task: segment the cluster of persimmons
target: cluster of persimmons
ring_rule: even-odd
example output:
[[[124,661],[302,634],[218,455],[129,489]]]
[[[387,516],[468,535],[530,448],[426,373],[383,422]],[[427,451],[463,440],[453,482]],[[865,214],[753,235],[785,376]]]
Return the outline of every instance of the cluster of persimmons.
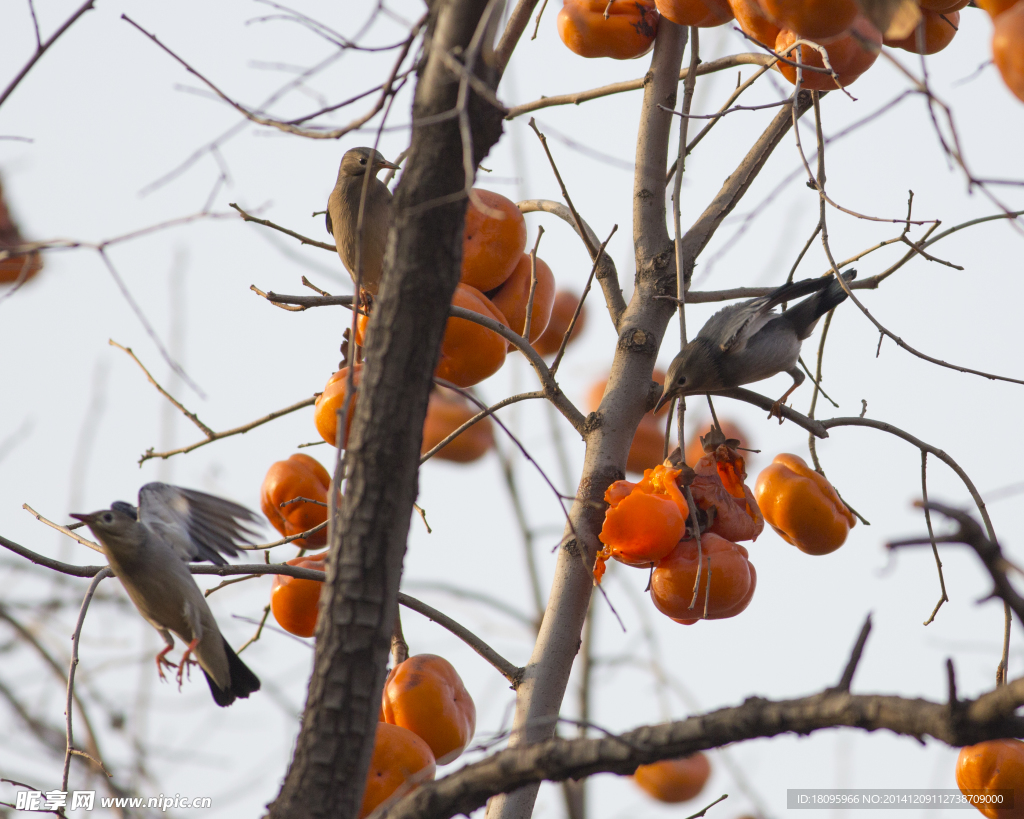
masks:
[[[527,236],[526,222],[514,202],[499,194],[475,188],[466,213],[461,278],[451,304],[475,312],[525,337],[537,353],[544,357],[557,353],[579,305],[579,297],[567,291],[556,291],[555,278],[548,264],[525,251]],[[435,376],[462,388],[470,388],[500,370],[512,345],[496,331],[463,318],[451,317],[447,323]],[[437,388],[431,398],[424,428],[423,453],[430,451],[478,412],[457,392]],[[316,403],[315,418],[317,430],[326,442],[337,444],[339,414],[344,411],[349,377],[348,366],[342,366],[328,381]],[[490,421],[485,417],[436,453],[438,458],[467,463],[482,456],[494,444]],[[365,310],[359,317],[356,341],[362,345],[369,318]],[[572,326],[571,340],[583,328],[583,312]],[[352,375],[353,383],[359,384],[362,366],[356,363]],[[347,418],[350,425],[355,401],[350,399]]]
[[[572,51],[585,57],[635,58],[645,53],[653,44],[661,16],[679,25],[710,28],[733,22],[749,39],[786,57],[774,66],[792,83],[797,83],[796,61],[818,70],[826,67],[818,47],[825,49],[834,76],[821,70],[802,71],[801,84],[804,89],[827,91],[850,85],[874,64],[883,45],[919,54],[935,54],[948,46],[960,27],[960,12],[970,0],[918,0],[920,19],[916,29],[898,39],[885,38],[862,13],[858,0],[612,0],[565,0],[557,20],[560,38]],[[1024,101],[1024,0],[977,0],[976,4],[990,13],[994,22],[992,57],[1009,89]],[[792,48],[800,40],[799,55]]]
[[[841,547],[856,521],[831,485],[796,455],[781,453],[759,476],[753,492],[746,484],[746,471],[738,438],[728,438],[720,428],[713,428],[703,438],[692,469],[675,456],[644,470],[640,482],[614,481],[604,493],[608,505],[599,539],[603,545],[594,568],[595,581],[600,582],[609,559],[651,571],[649,588],[655,608],[677,622],[690,625],[699,621],[735,617],[750,604],[758,579],[747,549],[738,542],[756,540],[766,520],[781,537],[808,555],[825,555]],[[654,452],[639,452],[635,437],[630,456],[641,464]],[[657,423],[660,450],[666,437]],[[637,437],[652,434],[640,430]]]

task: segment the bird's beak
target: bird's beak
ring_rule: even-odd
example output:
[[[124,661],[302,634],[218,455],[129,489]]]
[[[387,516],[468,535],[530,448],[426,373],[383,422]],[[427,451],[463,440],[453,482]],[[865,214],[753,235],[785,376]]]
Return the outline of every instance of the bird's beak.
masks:
[[[384,168],[396,170],[400,169],[400,166],[394,163],[385,160],[384,162],[376,163],[375,167],[379,169]]]
[[[69,516],[86,524],[89,524],[95,517],[95,513],[84,514],[78,513],[69,513]]]
[[[659,399],[653,411],[656,414],[663,406],[677,396],[666,388]]]

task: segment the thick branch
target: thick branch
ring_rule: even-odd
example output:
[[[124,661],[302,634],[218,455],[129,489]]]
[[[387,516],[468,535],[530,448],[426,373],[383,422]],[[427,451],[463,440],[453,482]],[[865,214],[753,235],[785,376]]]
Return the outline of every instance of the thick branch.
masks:
[[[949,703],[881,695],[854,695],[833,689],[800,699],[775,701],[752,697],[742,704],[667,724],[643,727],[624,734],[593,739],[559,739],[503,751],[437,781],[425,784],[381,814],[380,819],[444,819],[460,814],[468,815],[483,804],[491,794],[507,792],[544,780],[559,781],[607,772],[624,775],[634,773],[636,766],[752,739],[791,733],[803,736],[826,728],[851,727],[872,731],[883,729],[919,740],[927,735],[956,747],[989,739],[1024,736],[1024,717],[1014,716],[1014,709],[1024,704],[1024,679],[1020,679],[971,701],[960,701],[951,708]]]

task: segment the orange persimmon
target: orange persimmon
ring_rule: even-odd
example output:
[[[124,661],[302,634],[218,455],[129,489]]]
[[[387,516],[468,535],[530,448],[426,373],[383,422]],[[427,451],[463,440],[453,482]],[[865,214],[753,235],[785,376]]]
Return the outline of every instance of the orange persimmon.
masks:
[[[511,276],[520,260],[527,242],[527,231],[524,217],[514,202],[502,195],[485,189],[475,188],[466,210],[464,231],[461,281],[484,292],[497,288]],[[473,199],[479,201],[486,210],[479,209]]]
[[[550,319],[544,333],[532,344],[537,353],[543,356],[554,355],[560,347],[563,338],[575,313],[576,308],[580,301],[580,296],[568,291],[559,291],[555,294]],[[578,336],[586,323],[586,305],[585,302],[567,343],[571,344]]]
[[[478,410],[459,394],[437,386],[431,394],[423,429],[422,453],[426,453],[476,414]],[[476,461],[494,446],[492,423],[489,417],[484,417],[436,453],[433,457],[460,463]]]
[[[800,37],[818,41],[824,38],[836,37],[849,29],[858,15],[859,11],[857,0],[758,0],[764,14],[775,22],[783,29],[793,30]]]
[[[326,504],[331,478],[325,468],[313,458],[303,453],[298,453],[290,456],[287,460],[276,462],[269,468],[261,488],[261,508],[264,514],[279,533],[286,537],[311,529],[327,520],[327,506],[307,502],[285,503],[299,497],[303,497]],[[297,547],[320,546],[326,544],[326,527],[308,538],[292,541]]]
[[[403,795],[415,789],[420,783],[434,779],[436,768],[435,758],[426,742],[410,730],[385,722],[377,722],[375,742],[359,817],[363,819],[390,797]]]
[[[980,795],[994,791],[1013,791],[1013,809],[1000,809],[993,803],[975,803],[975,807],[990,819],[1024,819],[1024,743],[1017,739],[1008,738],[987,741],[971,746],[964,746],[959,753],[955,770],[956,783],[964,794]]]
[[[608,57],[616,59],[629,59],[641,56],[650,49],[657,33],[659,17],[654,0],[613,0],[610,4],[605,0],[563,0],[563,7],[557,15],[557,27],[559,35],[565,45],[575,53],[587,58]],[[606,6],[608,10],[607,20],[605,16]]]
[[[718,26],[728,22],[734,18],[728,3],[723,0],[655,0],[658,10],[662,16],[679,25],[709,28]]]
[[[388,723],[399,725],[414,732],[430,746],[438,764],[443,765],[454,761],[465,749],[474,735],[476,722],[475,705],[454,667],[445,659],[436,655],[422,654],[413,656],[395,666],[389,673],[382,696],[383,715]]]
[[[690,608],[698,569],[698,549],[696,541],[691,539],[681,541],[671,553],[660,561],[651,576],[650,585],[651,597],[657,609],[677,622],[688,625],[703,619],[722,619],[735,616],[744,610],[752,598],[756,585],[756,572],[749,560],[749,554],[746,548],[707,531],[701,535],[699,592],[695,604]],[[710,574],[710,599],[708,586]]]
[[[1004,12],[1018,4],[1021,0],[975,0],[977,6],[986,11],[993,20]]]
[[[336,445],[337,423],[337,416],[344,408],[348,377],[348,367],[343,367],[332,375],[315,402],[314,419],[317,430],[325,441],[332,445]],[[347,416],[346,439],[350,429],[355,407],[356,395],[349,403]],[[358,387],[361,379],[362,364],[356,364],[353,373],[353,384]]]
[[[839,83],[844,87],[849,86],[875,62],[879,53],[877,47],[873,49],[870,44],[881,47],[883,35],[864,17],[858,17],[850,28],[858,37],[849,32],[825,44],[831,66],[839,78]],[[838,87],[830,74],[814,71],[802,71],[802,88],[809,90],[834,90]],[[824,63],[819,51],[802,44],[799,48],[801,62],[805,65],[823,69]],[[781,53],[797,41],[798,35],[791,29],[782,29],[776,39],[775,45],[776,52]],[[779,62],[776,66],[786,79],[796,84],[797,67]],[[797,49],[793,49],[785,58],[795,61]]]
[[[521,336],[525,329],[526,315],[532,281],[531,254],[523,253],[511,276],[499,287],[489,294],[490,301],[502,312],[511,328]],[[534,292],[534,299],[531,313],[530,342],[537,340],[544,332],[550,320],[555,296],[555,279],[549,266],[539,256],[536,260],[537,283]]]
[[[755,484],[755,497],[765,519],[782,538],[807,554],[816,555],[829,554],[842,546],[856,521],[830,483],[806,464],[799,456],[783,453],[775,457],[774,462],[761,472]]]
[[[780,30],[779,26],[765,15],[757,0],[729,0],[729,5],[739,27],[746,34],[762,44],[773,47]]]
[[[275,575],[271,592],[271,609],[276,621],[284,630],[302,637],[311,637],[314,633],[317,619],[319,599],[322,587],[322,581],[288,577],[284,575]],[[325,562],[328,551],[304,556],[287,561],[288,565],[326,571]]]
[[[687,503],[676,481],[681,471],[660,465],[645,471],[643,480],[635,484],[628,481],[615,481],[605,491],[605,501],[610,504],[598,539],[605,545],[598,554],[594,572],[595,579],[600,583],[607,559],[612,558],[631,566],[648,566],[656,563],[673,549],[684,534],[689,510]]]
[[[764,519],[751,491],[745,482],[746,478],[745,461],[736,450],[729,446],[722,434],[713,430],[704,438],[706,453],[695,463],[694,470],[696,474],[690,489],[695,503],[700,509],[707,511],[714,507],[713,519],[707,530],[730,541],[755,540],[763,530]]]
[[[1006,85],[1017,98],[1024,102],[1024,3],[1019,0],[1014,6],[995,17],[992,44],[993,59]]]
[[[656,800],[667,803],[677,803],[687,801],[699,795],[710,777],[711,771],[709,760],[703,753],[698,752],[683,758],[661,760],[651,764],[639,766],[633,776],[634,780],[639,787]]]
[[[435,375],[462,387],[470,387],[482,381],[499,370],[503,364],[507,353],[508,343],[502,336],[469,320],[450,317],[447,322]],[[492,319],[508,327],[505,317],[482,292],[471,286],[460,283],[456,289],[452,304],[475,312]]]
[[[901,39],[883,39],[883,44],[890,47],[898,48],[912,53],[930,55],[938,52],[949,46],[959,27],[960,15],[958,11],[939,13],[922,7],[921,12],[922,18],[918,26],[924,26],[923,35],[923,51],[918,39],[918,29],[911,31],[909,35]]]

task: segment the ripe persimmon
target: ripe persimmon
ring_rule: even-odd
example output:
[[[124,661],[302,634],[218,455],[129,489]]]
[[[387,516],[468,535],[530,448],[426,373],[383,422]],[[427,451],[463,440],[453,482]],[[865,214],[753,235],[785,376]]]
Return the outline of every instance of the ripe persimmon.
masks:
[[[999,809],[997,804],[978,801],[974,806],[989,819],[1022,819],[1024,815],[1024,743],[1017,739],[1008,738],[987,741],[971,746],[966,746],[961,749],[958,756],[955,771],[956,782],[961,791],[966,794],[980,795],[992,791],[1013,791],[1013,809]]]
[[[756,586],[756,572],[750,561],[747,549],[710,532],[701,534],[701,559],[699,588],[696,602],[690,608],[698,569],[698,548],[695,539],[682,540],[671,553],[660,561],[651,576],[650,587],[652,601],[659,610],[677,622],[689,625],[703,619],[722,619],[732,617],[742,612],[750,602]],[[708,588],[710,575],[710,599]]]
[[[498,371],[504,363],[508,347],[507,341],[495,332],[466,319],[450,317],[447,322],[435,375],[462,387],[473,386]],[[453,299],[453,305],[471,310],[509,327],[505,317],[482,292],[471,286],[461,283],[457,286]]]
[[[426,742],[440,765],[454,761],[465,749],[474,735],[476,722],[475,705],[454,667],[441,656],[420,653],[395,666],[389,673],[382,696],[383,715],[388,723],[399,725],[412,731]]]
[[[662,760],[646,765],[639,766],[633,776],[635,783],[649,795],[659,801],[667,803],[677,803],[687,801],[699,795],[710,777],[711,769],[709,761],[705,754],[698,752],[687,757]]]
[[[283,575],[275,575],[271,592],[271,610],[277,622],[284,630],[302,637],[312,637],[315,631],[320,593],[323,585],[321,581],[290,577]],[[301,556],[287,561],[288,565],[325,571],[325,560],[329,552],[325,551],[317,554]]]
[[[755,497],[765,519],[784,540],[810,555],[826,555],[838,549],[845,541],[850,528],[857,523],[830,483],[806,464],[800,456],[784,453],[775,457],[772,464],[761,472],[755,485]]]
[[[337,415],[344,407],[348,376],[348,367],[343,367],[332,375],[315,402],[314,417],[316,428],[326,442],[335,446],[337,429]],[[347,420],[346,441],[354,413],[356,396],[349,403]],[[353,381],[357,388],[361,378],[362,364],[355,364]]]
[[[858,17],[849,29],[860,37],[847,33],[825,44],[831,66],[839,78],[839,83],[844,87],[848,87],[874,63],[879,53],[878,48],[872,48],[871,44],[882,46],[882,35],[865,17]],[[802,88],[810,90],[834,90],[838,87],[830,74],[813,71],[802,71]],[[824,63],[819,51],[802,44],[799,48],[801,63],[823,69]],[[776,39],[775,45],[776,52],[781,53],[796,42],[799,36],[791,29],[782,29]],[[779,62],[776,66],[786,79],[795,85],[797,77],[797,67]],[[785,58],[795,61],[797,49],[793,49]]]
[[[818,41],[825,38],[836,37],[849,29],[858,15],[859,9],[856,0],[758,0],[765,15],[777,23],[781,28],[793,31],[800,37]]]
[[[522,336],[525,329],[526,315],[532,281],[530,253],[523,253],[511,275],[500,287],[490,292],[489,297],[494,305],[503,313],[511,329]],[[535,287],[529,341],[533,342],[543,334],[550,320],[555,296],[555,279],[549,266],[542,259],[536,258],[537,283]]]
[[[304,453],[296,453],[286,460],[273,463],[266,475],[261,488],[261,510],[278,532],[287,537],[310,529],[327,520],[327,507],[313,503],[305,502],[282,504],[295,498],[304,497],[326,504],[331,479],[330,475],[318,461]],[[326,528],[305,539],[297,539],[292,543],[301,548],[324,545],[326,541]]]
[[[695,478],[691,486],[692,496],[697,507],[713,515],[707,530],[730,541],[755,540],[763,530],[764,519],[750,489],[745,483],[746,473],[744,460],[735,449],[729,446],[722,434],[713,429],[704,438],[705,453],[694,465]]]
[[[733,19],[733,14],[725,0],[656,0],[658,10],[662,16],[679,25],[709,28],[722,25]]]
[[[559,291],[555,293],[550,320],[544,332],[532,345],[539,355],[544,356],[556,354],[559,348],[577,307],[580,301],[580,296],[568,291]],[[571,344],[578,336],[586,323],[586,305],[585,302],[567,343]]]
[[[375,742],[359,817],[363,819],[386,800],[393,796],[398,797],[412,791],[423,782],[433,780],[436,772],[435,759],[427,743],[412,731],[386,722],[377,722]]]
[[[671,405],[666,404],[656,413],[649,411],[642,417],[633,438],[627,458],[626,472],[640,474],[661,464],[664,459],[665,427],[667,414]],[[595,383],[588,392],[585,404],[588,412],[596,411],[603,397],[607,384],[607,378]],[[665,373],[656,368],[652,374],[652,380],[664,386]]]
[[[422,453],[426,453],[476,414],[477,410],[463,396],[438,386],[431,394],[423,430]],[[493,447],[494,443],[492,422],[488,416],[467,429],[436,453],[433,457],[460,463],[467,463],[478,459]]]
[[[641,56],[650,49],[657,33],[659,17],[654,0],[613,0],[610,4],[605,0],[563,0],[563,7],[557,15],[557,27],[559,35],[565,45],[575,53],[587,58],[608,57],[616,59],[629,59]],[[606,6],[608,11],[607,20],[605,16]]]
[[[773,47],[780,30],[779,26],[765,15],[763,10],[757,0],[729,0],[730,7],[741,30],[750,37],[762,44]]]
[[[606,491],[604,498],[609,505],[599,537],[604,546],[598,554],[594,572],[595,579],[600,583],[607,559],[612,558],[628,565],[641,567],[653,565],[671,552],[684,534],[689,510],[686,500],[676,481],[681,471],[660,465],[645,471],[643,480],[637,483],[622,480],[613,482]]]
[[[975,0],[977,6],[986,11],[993,20],[1004,12],[1015,6],[1020,0]]]
[[[907,37],[900,39],[883,39],[883,44],[890,47],[898,48],[912,53],[930,55],[938,52],[949,46],[959,27],[960,15],[958,11],[939,13],[922,7],[921,12],[922,18],[919,23],[919,27],[923,26],[923,47],[919,40],[918,29],[913,30]]]
[[[1018,1],[1014,6],[995,17],[992,45],[993,59],[1006,85],[1017,98],[1024,102],[1024,2]]]
[[[518,264],[525,248],[527,239],[527,231],[524,218],[515,203],[500,194],[475,187],[466,210],[464,231],[461,281],[484,292],[497,288],[507,280]],[[482,210],[474,203],[474,198],[480,201],[487,210]]]

